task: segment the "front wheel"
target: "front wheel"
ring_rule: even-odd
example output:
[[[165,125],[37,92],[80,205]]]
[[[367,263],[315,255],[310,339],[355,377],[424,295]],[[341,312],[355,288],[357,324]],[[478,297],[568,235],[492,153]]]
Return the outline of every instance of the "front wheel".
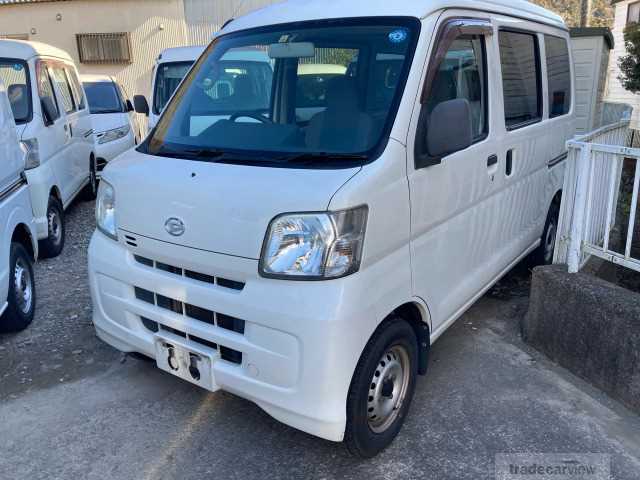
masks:
[[[12,243],[10,250],[10,270],[9,287],[6,310],[0,319],[0,331],[5,332],[12,332],[25,330],[34,319],[36,297],[34,276],[33,272],[32,261],[24,246],[18,243]]]
[[[372,458],[390,445],[398,434],[404,422],[414,394],[418,368],[418,342],[413,328],[402,318],[396,317],[385,322],[376,332],[365,349],[359,362],[352,380],[347,400],[347,424],[345,436],[345,443],[352,454],[364,458]]]

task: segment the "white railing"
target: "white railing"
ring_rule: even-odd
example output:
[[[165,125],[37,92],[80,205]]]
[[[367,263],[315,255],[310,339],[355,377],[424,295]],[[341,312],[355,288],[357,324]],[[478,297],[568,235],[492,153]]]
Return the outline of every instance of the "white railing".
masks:
[[[630,148],[633,139],[628,120],[607,126],[587,135],[578,137],[568,142],[568,156],[563,191],[560,217],[554,262],[568,265],[570,273],[576,273],[582,269],[592,255],[640,272],[640,258],[632,258],[632,245],[640,180],[640,148]],[[611,249],[611,233],[616,221],[622,172],[625,159],[635,162],[635,172],[628,224],[628,233],[622,251],[618,252]]]

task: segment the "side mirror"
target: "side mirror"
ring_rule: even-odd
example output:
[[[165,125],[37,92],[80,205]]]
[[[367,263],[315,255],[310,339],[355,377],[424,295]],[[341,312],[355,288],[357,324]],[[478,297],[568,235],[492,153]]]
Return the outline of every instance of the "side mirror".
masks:
[[[56,105],[51,97],[45,97],[40,99],[42,112],[45,126],[49,126],[53,124],[58,117],[58,113]]]
[[[125,103],[126,108],[127,112],[131,112],[134,111],[134,107],[130,100],[128,98]]]
[[[143,95],[136,95],[133,97],[134,107],[135,105],[135,110],[137,113],[142,114],[146,116],[149,116],[149,107],[148,103],[146,99]]]
[[[440,103],[435,107],[430,116],[428,123],[428,127],[426,143],[427,155],[438,163],[444,157],[451,154],[466,149],[473,144],[472,119],[470,105],[466,99],[455,99]]]

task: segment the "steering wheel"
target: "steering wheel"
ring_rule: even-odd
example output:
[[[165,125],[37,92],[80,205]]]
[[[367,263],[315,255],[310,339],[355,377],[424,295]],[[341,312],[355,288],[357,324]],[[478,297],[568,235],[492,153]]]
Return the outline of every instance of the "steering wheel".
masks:
[[[246,113],[238,112],[234,114],[228,119],[232,122],[236,122],[240,118],[251,118],[256,120],[262,123],[268,123],[266,124],[274,123],[272,120],[264,116],[257,112],[250,112]]]

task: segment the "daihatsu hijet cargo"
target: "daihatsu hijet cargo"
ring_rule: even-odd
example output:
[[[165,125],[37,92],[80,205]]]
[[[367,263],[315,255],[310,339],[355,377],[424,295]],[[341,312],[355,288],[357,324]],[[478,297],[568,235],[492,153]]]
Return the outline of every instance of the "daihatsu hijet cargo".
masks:
[[[14,115],[19,139],[28,151],[26,169],[26,175],[29,183],[41,254],[46,257],[55,257],[63,250],[65,237],[64,210],[82,190],[88,198],[95,197],[96,188],[95,159],[93,151],[93,134],[89,112],[73,61],[67,53],[54,47],[36,42],[29,42],[14,40],[0,40],[0,77],[5,83]]]
[[[276,5],[233,21],[216,37],[180,85],[153,132],[138,149],[120,157],[105,169],[97,201],[97,230],[90,245],[89,264],[97,335],[122,351],[143,353],[155,359],[159,368],[209,390],[225,389],[257,403],[272,416],[294,427],[329,440],[345,441],[354,453],[368,458],[392,442],[406,417],[419,374],[426,373],[430,345],[508,270],[531,253],[542,263],[552,258],[567,139],[574,131],[573,82],[568,33],[561,18],[521,0],[413,0],[356,2],[296,0]],[[238,68],[232,75],[224,65],[228,57],[247,47],[267,54],[272,68]],[[243,96],[220,96],[220,81],[243,90]],[[326,78],[300,81],[311,71]]]
[[[37,241],[29,191],[24,175],[25,161],[25,153],[18,140],[13,115],[2,78],[0,81],[0,332],[24,330],[32,321],[34,316],[36,299],[34,278],[32,264],[37,255]]]
[[[96,168],[98,175],[107,163],[122,153],[132,148],[137,144],[140,137],[137,126],[137,121],[133,106],[123,88],[114,77],[106,75],[82,75],[81,79],[87,98],[91,115],[91,121],[94,132],[95,146]]]

